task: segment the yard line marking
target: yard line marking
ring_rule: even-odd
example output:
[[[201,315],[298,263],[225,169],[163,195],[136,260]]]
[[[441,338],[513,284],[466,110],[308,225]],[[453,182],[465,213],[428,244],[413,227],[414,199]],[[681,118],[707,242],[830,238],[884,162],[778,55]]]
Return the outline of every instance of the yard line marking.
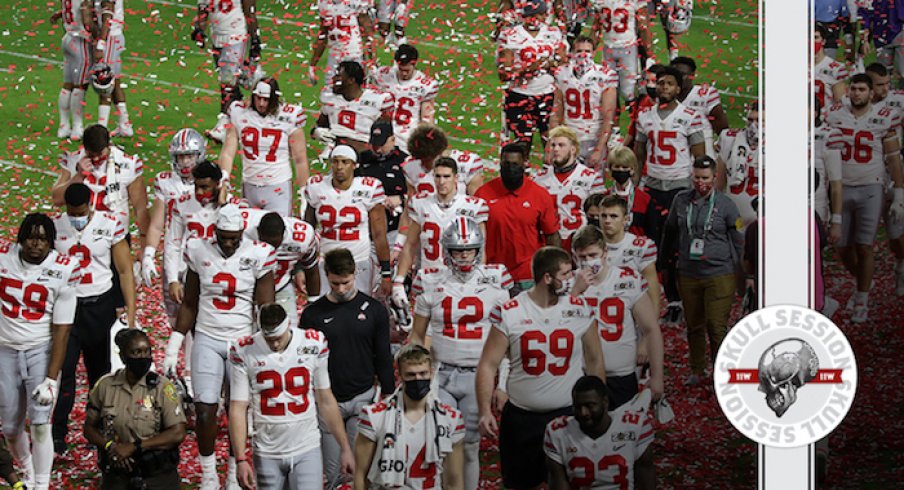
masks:
[[[0,159],[0,166],[8,167],[26,170],[31,171],[53,177],[57,177],[57,173],[50,171],[45,169],[37,168],[24,164],[11,161],[5,160]]]

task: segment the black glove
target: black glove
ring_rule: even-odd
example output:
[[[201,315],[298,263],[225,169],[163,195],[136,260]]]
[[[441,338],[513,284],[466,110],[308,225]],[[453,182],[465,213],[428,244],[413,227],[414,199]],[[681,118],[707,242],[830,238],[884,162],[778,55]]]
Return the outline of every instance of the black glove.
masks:
[[[252,60],[259,60],[261,57],[261,42],[259,36],[255,35],[250,38],[249,58]]]
[[[203,29],[197,26],[195,26],[191,34],[191,38],[199,47],[204,48],[206,40],[206,36]]]

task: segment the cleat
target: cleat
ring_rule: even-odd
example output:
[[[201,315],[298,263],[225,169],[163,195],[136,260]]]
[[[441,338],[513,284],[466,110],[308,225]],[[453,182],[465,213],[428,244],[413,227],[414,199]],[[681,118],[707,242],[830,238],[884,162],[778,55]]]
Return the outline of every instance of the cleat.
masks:
[[[67,124],[61,124],[57,131],[57,138],[61,139],[65,139],[69,138],[71,133],[71,127]]]

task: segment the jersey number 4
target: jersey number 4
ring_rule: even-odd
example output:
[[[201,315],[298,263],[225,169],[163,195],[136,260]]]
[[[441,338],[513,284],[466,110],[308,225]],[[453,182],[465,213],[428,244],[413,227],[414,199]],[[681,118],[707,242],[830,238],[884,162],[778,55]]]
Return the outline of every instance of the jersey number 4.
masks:
[[[305,412],[309,405],[308,393],[310,388],[310,374],[307,368],[298,366],[290,369],[283,375],[274,370],[258,372],[256,378],[256,382],[261,385],[272,383],[272,387],[261,390],[260,395],[260,407],[262,415],[273,416],[285,416],[287,411],[293,414],[299,414]],[[284,392],[293,397],[299,398],[302,402],[278,402],[274,400]]]

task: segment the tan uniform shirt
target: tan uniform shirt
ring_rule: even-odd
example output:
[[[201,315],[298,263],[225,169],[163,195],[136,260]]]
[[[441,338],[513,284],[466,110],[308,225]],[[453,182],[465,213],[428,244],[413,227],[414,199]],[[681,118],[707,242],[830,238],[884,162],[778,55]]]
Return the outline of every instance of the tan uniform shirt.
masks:
[[[87,416],[98,415],[101,421],[100,431],[106,438],[124,442],[135,442],[135,437],[146,439],[178,424],[187,422],[182,408],[180,396],[172,382],[160,374],[156,387],[150,388],[147,383],[147,375],[132,387],[127,381],[125,368],[101,378],[90,392],[87,405]]]

